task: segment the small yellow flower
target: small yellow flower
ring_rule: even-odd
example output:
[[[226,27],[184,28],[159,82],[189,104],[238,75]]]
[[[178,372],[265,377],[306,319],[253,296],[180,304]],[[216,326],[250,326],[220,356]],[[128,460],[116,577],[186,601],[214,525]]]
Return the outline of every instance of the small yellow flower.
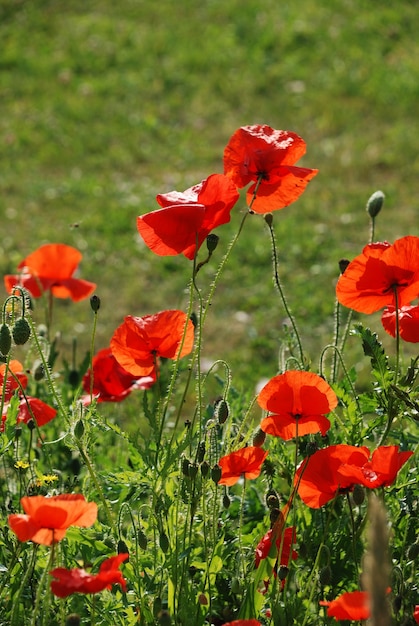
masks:
[[[14,467],[19,470],[23,470],[22,471],[27,469],[30,467],[30,463],[29,462],[20,460],[15,463]]]

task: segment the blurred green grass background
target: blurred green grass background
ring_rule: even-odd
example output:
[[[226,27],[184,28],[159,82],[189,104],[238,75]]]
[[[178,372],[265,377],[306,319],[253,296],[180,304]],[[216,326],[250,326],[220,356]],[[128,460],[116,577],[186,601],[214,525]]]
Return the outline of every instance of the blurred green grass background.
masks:
[[[377,240],[417,233],[419,103],[419,12],[416,0],[331,0],[327,1],[226,0],[119,0],[0,0],[0,130],[1,146],[0,179],[0,270],[10,274],[22,258],[45,242],[65,242],[83,251],[82,277],[97,282],[102,301],[96,346],[104,347],[125,315],[142,315],[166,308],[185,307],[191,264],[184,258],[158,258],[142,245],[136,231],[136,216],[157,208],[154,195],[174,189],[183,190],[214,172],[221,172],[223,149],[233,131],[241,125],[261,123],[298,132],[307,142],[307,155],[299,164],[321,170],[298,203],[274,215],[282,280],[309,357],[316,362],[322,345],[332,340],[334,289],[340,257],[353,258],[368,240],[369,228],[365,205],[370,193],[381,188],[386,194],[385,208],[377,223]],[[210,361],[222,357],[233,366],[233,383],[241,389],[275,373],[285,314],[272,285],[269,240],[264,221],[255,215],[248,221],[221,281],[205,331],[204,354]],[[73,335],[87,349],[92,315],[88,304],[60,302],[56,308],[56,329],[63,330],[62,351],[70,350]],[[234,211],[231,223],[218,229],[221,240],[212,262],[200,272],[199,279],[205,291],[245,209],[244,201]]]

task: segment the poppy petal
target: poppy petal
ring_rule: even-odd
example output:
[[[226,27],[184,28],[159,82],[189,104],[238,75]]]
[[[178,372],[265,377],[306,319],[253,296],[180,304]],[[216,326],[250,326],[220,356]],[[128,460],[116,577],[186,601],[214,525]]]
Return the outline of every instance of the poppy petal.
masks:
[[[247,202],[255,213],[264,214],[278,210],[286,207],[297,200],[304,191],[310,180],[316,176],[319,170],[305,168],[285,166],[277,169],[281,172],[280,181],[275,184],[267,184],[262,181],[258,187],[256,197],[252,199],[257,185],[252,185],[247,192]]]

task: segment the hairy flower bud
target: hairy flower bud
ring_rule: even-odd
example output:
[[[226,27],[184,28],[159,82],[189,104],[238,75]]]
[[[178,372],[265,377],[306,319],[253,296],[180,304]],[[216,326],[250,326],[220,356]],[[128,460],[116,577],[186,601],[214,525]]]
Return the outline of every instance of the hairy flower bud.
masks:
[[[381,210],[384,202],[385,195],[380,189],[371,195],[367,202],[366,209],[369,214],[371,218],[375,218]]]
[[[28,340],[30,336],[31,332],[30,326],[26,318],[21,317],[14,324],[12,329],[12,333],[13,339],[16,345],[21,345],[25,344]]]
[[[8,354],[11,348],[12,340],[10,330],[8,325],[4,323],[0,328],[0,352],[5,356]]]
[[[97,295],[93,295],[90,299],[90,304],[92,311],[96,313],[99,309],[101,304],[101,300],[100,299]]]
[[[219,424],[224,424],[228,418],[229,414],[229,406],[226,400],[222,399],[221,399],[216,403],[215,407],[214,414]]]
[[[217,464],[213,466],[213,467],[211,470],[211,477],[213,481],[214,481],[217,485],[220,479],[221,479],[222,471],[221,467]]]
[[[206,241],[207,248],[209,253],[211,253],[215,250],[217,246],[219,241],[219,237],[215,234],[211,233],[207,236]]]

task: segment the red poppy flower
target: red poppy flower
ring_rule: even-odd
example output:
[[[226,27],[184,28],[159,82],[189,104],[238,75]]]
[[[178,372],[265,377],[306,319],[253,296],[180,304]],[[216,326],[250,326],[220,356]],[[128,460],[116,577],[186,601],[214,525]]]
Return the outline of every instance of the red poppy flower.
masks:
[[[363,252],[352,261],[339,278],[336,288],[337,298],[341,304],[357,311],[368,314],[375,312],[387,306],[394,306],[403,307],[415,299],[419,294],[419,237],[407,236],[397,240],[391,245],[387,242],[370,244],[364,247]],[[397,301],[395,296],[397,292]]]
[[[419,605],[416,605],[414,611],[413,616],[417,624],[419,625]]]
[[[229,178],[221,174],[213,174],[203,181],[181,193],[175,191],[165,194],[159,194],[156,198],[162,209],[151,212],[137,218],[137,226],[139,233],[148,247],[155,253],[163,256],[183,253],[188,259],[193,259],[198,249],[211,231],[218,226],[230,221],[230,212],[239,197],[236,187]]]
[[[29,420],[34,418],[38,426],[42,426],[46,424],[56,417],[57,413],[56,409],[48,405],[39,399],[34,397],[26,396],[26,398],[22,398],[19,403],[19,407],[17,417],[17,423],[21,422],[28,423]]]
[[[53,295],[58,298],[70,298],[75,302],[89,297],[96,288],[96,284],[73,277],[82,258],[82,254],[77,249],[64,244],[45,244],[25,258],[18,266],[21,271],[20,275],[6,275],[4,279],[6,290],[10,293],[17,284],[28,290],[34,298],[38,298],[46,291],[50,290]]]
[[[335,617],[336,620],[345,620],[358,621],[368,619],[370,615],[369,600],[369,594],[365,591],[355,591],[344,593],[333,601],[320,601],[320,605],[328,607],[327,613],[328,617]]]
[[[262,465],[268,454],[268,451],[265,451],[259,447],[253,446],[249,446],[229,454],[219,459],[219,464],[222,470],[222,474],[218,484],[230,486],[236,483],[243,476],[248,479],[252,479],[257,478],[260,474]]]
[[[224,173],[231,178],[238,188],[242,188],[253,182],[247,193],[247,201],[253,211],[262,214],[283,208],[296,201],[303,192],[309,181],[317,174],[318,170],[298,167],[294,164],[306,153],[306,142],[294,132],[280,130],[275,130],[265,124],[240,127],[231,137],[224,151]],[[257,190],[256,197],[251,204],[256,186]]]
[[[413,343],[419,343],[419,306],[406,305],[398,309],[399,327],[399,333],[401,338],[405,341]],[[385,331],[393,337],[396,337],[396,310],[394,306],[387,306],[383,313],[381,320]]]
[[[295,527],[289,527],[284,530],[283,537],[279,535],[276,541],[276,547],[279,553],[282,543],[282,550],[280,556],[278,553],[278,561],[280,565],[288,566],[291,558],[294,560],[299,556],[295,550],[290,551],[292,546],[296,541]],[[255,568],[258,568],[260,561],[268,557],[272,544],[272,537],[273,529],[271,528],[258,543],[255,553]]]
[[[9,526],[21,542],[30,540],[36,543],[44,545],[50,545],[59,541],[65,536],[67,530],[70,526],[89,527],[93,525],[97,518],[97,505],[93,502],[87,502],[82,494],[63,494],[58,496],[46,497],[40,495],[21,498],[21,504],[26,514],[11,514],[8,518]]]
[[[153,376],[155,371],[155,364],[157,357],[173,359],[181,358],[191,352],[194,340],[194,329],[192,321],[188,319],[184,312],[176,310],[169,310],[142,317],[127,316],[122,324],[116,329],[110,344],[112,353],[119,364],[134,376]]]
[[[85,593],[83,594],[97,593],[105,589],[111,589],[113,584],[119,584],[124,591],[126,591],[126,581],[119,570],[120,565],[129,558],[129,554],[125,553],[118,554],[103,561],[99,569],[99,573],[95,575],[87,572],[86,570],[77,568],[72,569],[56,568],[50,572],[54,579],[51,583],[51,589],[54,594],[61,598],[65,598],[74,593]]]
[[[25,389],[29,380],[23,371],[23,366],[18,360],[10,360],[8,368],[8,374],[5,386],[4,387],[4,401],[9,402],[15,391],[21,387]],[[4,379],[6,371],[6,364],[2,364],[0,367],[0,390],[3,391]],[[16,379],[16,378],[20,381],[20,386]]]
[[[134,389],[148,389],[153,385],[156,379],[154,374],[136,379],[120,365],[113,355],[110,348],[104,348],[95,355],[92,362],[93,368],[93,396],[97,402],[117,402],[121,401],[131,393]],[[89,369],[83,378],[83,389],[89,395],[83,396],[83,402],[86,404],[90,403],[91,369]]]
[[[409,451],[400,451],[397,446],[383,446],[376,449],[373,453],[370,461],[370,451],[365,447],[360,447],[338,444],[317,451],[301,463],[296,473],[295,481],[298,485],[298,492],[303,501],[311,508],[319,508],[332,499],[340,492],[344,493],[352,489],[355,484],[359,484],[369,488],[374,488],[391,485],[396,478],[399,470],[413,453]]]
[[[389,446],[382,446],[374,450],[372,454],[371,459],[361,465],[354,463],[344,463],[338,468],[337,473],[338,478],[343,484],[349,481],[353,484],[360,484],[368,488],[373,488],[391,485],[395,480],[400,469],[413,454],[413,451],[400,451],[399,447],[394,444]]]
[[[261,429],[267,433],[288,440],[296,437],[298,428],[298,436],[320,432],[324,436],[330,427],[330,422],[324,415],[331,412],[338,405],[338,400],[334,392],[324,379],[314,373],[298,370],[289,370],[282,374],[274,377],[265,385],[259,394],[257,400],[259,405],[271,413],[261,421]]]

